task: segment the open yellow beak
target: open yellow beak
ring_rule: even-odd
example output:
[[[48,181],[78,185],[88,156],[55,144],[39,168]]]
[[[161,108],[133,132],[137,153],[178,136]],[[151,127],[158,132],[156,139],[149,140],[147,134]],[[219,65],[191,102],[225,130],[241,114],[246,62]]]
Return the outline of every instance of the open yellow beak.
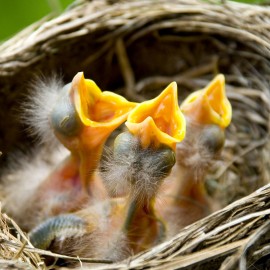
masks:
[[[216,124],[222,128],[226,128],[230,124],[232,116],[232,108],[230,103],[226,96],[225,89],[225,79],[223,74],[219,74],[203,89],[195,92],[189,95],[183,102],[180,107],[185,116],[191,119],[197,123],[204,124]]]
[[[96,145],[109,136],[111,132],[124,122],[127,118],[128,114],[137,104],[132,102],[127,101],[124,97],[108,91],[102,92],[95,83],[94,81],[84,78],[83,72],[79,72],[73,79],[71,89],[72,87],[71,95],[74,101],[75,108],[84,127],[87,144],[91,144]],[[87,135],[91,136],[90,139]]]
[[[126,125],[131,133],[139,137],[141,142],[142,147],[146,148],[150,145],[157,147],[161,144],[165,144],[175,150],[176,143],[182,141],[185,135],[185,119],[178,106],[177,93],[177,86],[175,82],[172,82],[157,98],[143,102],[130,112],[127,120]]]

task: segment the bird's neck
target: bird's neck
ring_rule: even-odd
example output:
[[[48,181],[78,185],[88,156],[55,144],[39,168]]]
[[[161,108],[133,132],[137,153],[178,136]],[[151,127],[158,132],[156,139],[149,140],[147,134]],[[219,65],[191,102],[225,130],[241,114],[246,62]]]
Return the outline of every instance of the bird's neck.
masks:
[[[90,197],[96,197],[101,198],[106,197],[107,192],[106,191],[104,186],[103,185],[101,180],[97,174],[97,170],[99,163],[102,154],[103,144],[90,148],[92,149],[83,150],[78,154],[80,155],[74,155],[79,161],[79,173],[82,187],[84,192],[86,192],[89,196]],[[97,190],[99,193],[101,194],[97,194]]]
[[[136,199],[131,199],[127,205],[125,211],[125,218],[122,230],[128,238],[131,248],[136,252],[143,250],[161,241],[164,234],[164,226],[160,219],[156,215],[154,208],[154,203],[155,199],[153,197],[152,199],[138,202]]]
[[[203,205],[208,203],[207,197],[207,193],[205,189],[205,184],[204,182],[205,174],[201,172],[199,176],[192,170],[189,168],[187,168],[177,165],[181,168],[177,168],[177,174],[175,177],[174,181],[171,186],[169,195],[177,201],[182,202],[186,200],[194,201],[194,203],[198,203]]]
[[[77,158],[70,155],[57,166],[51,173],[38,187],[36,192],[33,196],[32,201],[35,202],[35,209],[44,209],[44,201],[46,201],[48,205],[44,211],[43,211],[47,216],[70,212],[78,210],[82,204],[85,204],[88,200],[88,196],[82,192],[82,188],[80,179],[79,174],[79,162]],[[41,218],[43,215],[41,213]]]
[[[141,202],[143,201],[138,201],[138,199],[132,199],[134,198],[130,199],[129,198],[128,203],[127,202],[125,213],[126,211],[126,217],[125,221],[123,225],[123,229],[124,231],[128,231],[134,222],[135,222],[139,219],[146,218],[150,218],[155,215],[153,204],[154,199],[153,199],[149,202],[150,201],[145,202],[147,201]]]
[[[70,155],[58,166],[56,168],[48,177],[46,181],[43,182],[46,183],[46,187],[49,191],[50,189],[55,191],[59,190],[63,191],[63,189],[75,189],[80,186],[79,173],[79,162],[77,158]]]

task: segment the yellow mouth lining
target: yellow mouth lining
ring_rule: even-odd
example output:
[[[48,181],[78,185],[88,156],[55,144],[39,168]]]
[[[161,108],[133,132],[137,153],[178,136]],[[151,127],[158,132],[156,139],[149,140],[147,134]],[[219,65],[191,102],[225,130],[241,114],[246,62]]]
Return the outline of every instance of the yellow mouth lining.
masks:
[[[180,142],[185,137],[185,119],[179,108],[177,98],[177,86],[175,82],[172,82],[157,98],[143,102],[130,112],[126,124],[130,132],[140,138],[142,146],[145,148],[151,144],[157,146],[162,143],[167,145],[174,149],[177,142]]]
[[[203,89],[195,92],[188,96],[181,105],[181,109],[185,115],[198,122],[202,124],[216,124],[223,128],[225,128],[230,124],[232,116],[232,108],[230,103],[226,96],[225,87],[225,79],[223,74],[218,74],[210,83],[210,84]]]
[[[107,126],[105,127],[119,125],[125,121],[130,110],[132,110],[136,105],[136,103],[130,102],[123,97],[111,92],[106,91],[104,92],[101,91],[94,81],[85,79],[83,73],[79,72],[74,78],[72,82],[72,87],[75,105],[76,110],[82,122],[86,126],[96,127]]]

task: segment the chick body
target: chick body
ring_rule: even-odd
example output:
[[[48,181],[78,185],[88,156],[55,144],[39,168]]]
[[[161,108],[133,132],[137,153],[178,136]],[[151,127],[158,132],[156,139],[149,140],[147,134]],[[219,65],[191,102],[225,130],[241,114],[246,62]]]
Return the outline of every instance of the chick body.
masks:
[[[167,222],[168,234],[168,238],[178,233],[180,229],[206,216],[218,208],[218,203],[211,200],[208,196],[205,187],[205,177],[211,167],[219,157],[225,141],[225,127],[230,124],[231,116],[231,106],[225,95],[224,83],[224,75],[218,75],[207,87],[192,94],[181,104],[181,109],[186,119],[186,126],[187,130],[185,139],[182,142],[177,144],[176,151],[176,164],[161,190],[160,198],[161,198],[163,205],[157,205],[160,214]]]
[[[208,215],[219,208],[218,203],[213,201],[208,195],[205,188],[205,177],[211,167],[219,157],[224,141],[224,131],[216,125],[207,125],[203,126],[192,123],[187,119],[187,131],[185,139],[181,143],[177,145],[176,152],[176,164],[172,170],[171,175],[166,179],[159,196],[162,204],[159,202],[156,207],[160,209],[159,214],[167,221],[168,239],[178,233],[180,229]]]
[[[62,213],[67,213],[79,210],[87,203],[94,203],[107,197],[107,192],[100,178],[96,173],[101,156],[104,144],[110,133],[126,120],[128,113],[136,104],[128,101],[119,95],[109,92],[102,92],[93,81],[84,79],[83,73],[78,73],[73,79],[71,83],[64,86],[55,78],[47,83],[40,81],[35,86],[36,96],[30,101],[27,110],[28,114],[27,121],[34,127],[44,142],[51,132],[71,153],[52,167],[52,171],[44,174],[43,179],[32,174],[31,178],[38,178],[34,186],[28,188],[29,194],[19,194],[16,199],[19,210],[13,211],[15,207],[9,207],[10,199],[20,193],[25,192],[26,188],[13,190],[8,196],[6,206],[9,213],[25,230],[29,230],[48,217]],[[13,180],[22,182],[19,175],[15,173]],[[21,171],[28,171],[30,167],[23,164]],[[21,179],[28,185],[28,179]],[[39,168],[42,171],[42,161]],[[12,184],[14,188],[16,183]]]
[[[36,228],[31,233],[31,237],[33,244],[37,247],[49,249],[55,252],[72,256],[89,257],[99,259],[104,258],[115,261],[122,259],[149,248],[163,240],[164,234],[164,226],[162,222],[156,215],[153,206],[153,201],[158,188],[164,178],[169,172],[175,161],[173,150],[164,146],[160,149],[155,150],[143,149],[140,147],[138,139],[129,133],[125,133],[118,136],[116,141],[121,145],[121,149],[117,149],[113,158],[107,166],[106,172],[102,172],[103,178],[108,178],[112,172],[118,169],[122,172],[121,177],[121,183],[125,182],[126,186],[130,194],[126,197],[109,199],[104,202],[95,204],[87,208],[69,215],[61,215],[46,221]],[[127,142],[127,137],[129,142],[127,147],[123,148],[122,139]],[[73,225],[68,222],[71,220],[76,220]],[[77,229],[78,219],[80,225]],[[154,167],[149,171],[150,166]],[[71,234],[66,234],[67,230]],[[160,173],[156,172],[161,169]]]

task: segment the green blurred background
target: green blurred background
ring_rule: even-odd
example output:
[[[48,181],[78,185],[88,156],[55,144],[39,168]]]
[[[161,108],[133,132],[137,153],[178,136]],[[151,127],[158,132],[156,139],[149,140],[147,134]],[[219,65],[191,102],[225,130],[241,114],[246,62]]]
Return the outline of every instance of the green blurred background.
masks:
[[[3,41],[9,38],[13,35],[27,26],[38,20],[51,13],[57,14],[63,11],[69,5],[74,1],[72,0],[0,0],[0,41]],[[242,2],[258,4],[269,2],[269,0],[238,0],[238,2]]]
[[[57,14],[61,12],[69,5],[74,1],[72,0],[0,0],[0,41],[4,41],[16,33],[34,22],[39,20],[45,16],[51,13]]]

